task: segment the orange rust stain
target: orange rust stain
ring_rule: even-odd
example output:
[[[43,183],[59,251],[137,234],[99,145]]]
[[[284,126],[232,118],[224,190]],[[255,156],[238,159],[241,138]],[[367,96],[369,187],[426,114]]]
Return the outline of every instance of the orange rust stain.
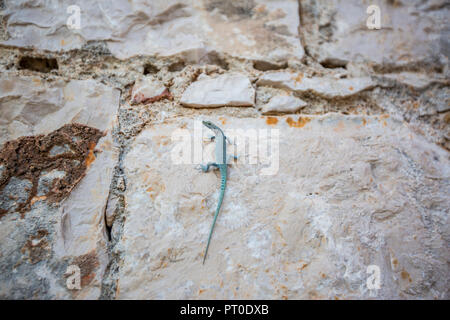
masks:
[[[153,191],[155,190],[151,187],[150,187],[146,189],[146,192],[150,193],[149,195],[152,200],[154,200],[156,196],[156,195]]]
[[[290,117],[289,116],[286,120],[286,121],[290,127],[300,128],[304,127],[307,123],[311,121],[311,119],[307,117],[299,117],[298,120],[299,121],[295,121]]]
[[[219,117],[219,119],[224,126],[226,123],[226,119],[222,117]]]
[[[94,149],[96,144],[94,142],[90,142],[89,145],[88,155],[87,156],[85,162],[86,167],[89,168],[91,164],[95,161],[96,158],[94,154]]]
[[[269,125],[276,125],[278,123],[278,119],[275,117],[267,117],[266,119],[266,123]]]
[[[398,260],[397,259],[393,259],[393,261],[392,261],[394,266],[397,267],[398,264]]]
[[[266,10],[266,6],[267,5],[263,4],[261,5],[256,8],[255,9],[256,12],[259,13],[264,13]]]
[[[380,114],[380,119],[386,119],[390,117],[390,115],[388,114],[382,114],[381,116]]]
[[[205,290],[206,289],[199,289],[198,293],[199,295],[203,293]]]
[[[301,83],[304,75],[302,74],[304,73],[298,73],[297,76],[292,78],[296,83]]]
[[[367,123],[367,121],[364,117],[362,120],[363,125],[365,126]]]
[[[412,282],[412,280],[408,272],[404,270],[401,273],[401,275],[402,279],[407,280],[410,282]]]
[[[156,136],[151,139],[159,146],[163,145],[165,146],[169,144],[170,140],[167,136],[162,135],[160,136]]]
[[[11,81],[7,81],[5,79],[2,83],[2,87],[0,87],[0,90],[1,88],[4,92],[8,91],[11,91],[14,87],[14,83]]]
[[[61,46],[64,46],[66,44],[63,38],[60,42]]]
[[[445,114],[444,119],[445,123],[449,124],[450,122],[450,113],[446,113],[448,114]]]
[[[308,263],[304,263],[301,267],[298,268],[298,271],[301,271],[305,269],[309,264]]]
[[[353,91],[354,89],[351,85],[349,88],[350,91]]]
[[[384,119],[383,123],[383,127],[386,127],[387,125],[387,123]]]
[[[342,131],[345,127],[345,125],[343,121],[339,121],[337,125],[334,129],[335,133],[336,132]]]
[[[32,198],[30,202],[31,206],[32,205],[36,202],[42,200],[44,200],[48,197],[44,196],[36,196]]]
[[[284,239],[281,229],[279,225],[276,225],[275,227],[280,236]]]

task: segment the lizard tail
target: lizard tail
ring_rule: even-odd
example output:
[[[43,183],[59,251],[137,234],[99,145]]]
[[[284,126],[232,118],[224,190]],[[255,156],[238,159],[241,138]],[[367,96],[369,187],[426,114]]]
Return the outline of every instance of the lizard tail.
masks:
[[[204,264],[206,259],[213,231],[219,212],[223,201],[226,184],[226,167],[224,170],[221,166],[220,170],[221,174],[221,185],[219,198],[218,203],[209,235],[205,252],[202,264]]]

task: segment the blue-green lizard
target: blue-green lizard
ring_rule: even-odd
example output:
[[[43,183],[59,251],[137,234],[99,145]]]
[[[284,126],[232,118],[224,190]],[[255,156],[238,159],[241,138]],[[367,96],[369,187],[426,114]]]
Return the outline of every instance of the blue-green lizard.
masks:
[[[211,238],[215,224],[217,218],[223,201],[226,186],[227,178],[227,163],[226,142],[227,138],[221,129],[209,121],[202,121],[203,125],[210,129],[214,132],[215,136],[211,137],[211,140],[214,139],[216,143],[215,156],[217,162],[210,162],[205,165],[200,165],[200,167],[203,172],[207,172],[211,166],[216,168],[220,170],[221,178],[221,182],[220,193],[218,202],[213,221],[210,231],[206,248],[203,260],[204,265],[210,243]]]

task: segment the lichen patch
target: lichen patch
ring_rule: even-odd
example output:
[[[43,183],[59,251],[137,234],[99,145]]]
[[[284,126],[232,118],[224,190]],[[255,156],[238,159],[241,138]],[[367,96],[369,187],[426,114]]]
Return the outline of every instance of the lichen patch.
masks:
[[[0,217],[9,212],[20,212],[23,216],[38,199],[58,202],[65,198],[82,178],[86,170],[95,159],[94,148],[99,140],[104,135],[98,129],[75,123],[66,125],[46,135],[28,136],[6,142],[0,151],[0,164],[3,168],[0,180],[0,199],[2,203],[12,202],[10,206],[0,206]],[[60,172],[64,174],[54,176],[45,188],[39,188],[43,179],[50,172]],[[30,185],[26,190],[26,195],[19,199],[15,199],[17,192],[24,193],[20,191],[20,183],[26,181]],[[55,146],[65,146],[68,152],[54,154]]]

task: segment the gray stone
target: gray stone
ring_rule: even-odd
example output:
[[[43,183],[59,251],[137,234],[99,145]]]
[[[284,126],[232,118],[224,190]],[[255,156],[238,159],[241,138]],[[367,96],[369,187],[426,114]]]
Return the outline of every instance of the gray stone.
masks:
[[[132,89],[131,98],[131,103],[153,102],[164,98],[165,97],[170,97],[167,89],[162,82],[149,76],[137,80],[136,81]]]
[[[304,101],[291,95],[277,95],[272,97],[268,103],[262,106],[261,111],[263,114],[280,113],[294,113],[300,110],[308,104]]]
[[[119,90],[110,88],[93,80],[73,80],[66,82],[60,79],[50,84],[37,77],[19,77],[9,73],[4,73],[0,79],[0,102],[2,107],[0,111],[0,145],[9,140],[28,135],[48,134],[68,123],[81,123],[104,131],[112,126],[118,106]]]
[[[201,77],[190,85],[184,92],[180,100],[180,103],[185,106],[197,108],[210,107],[233,106],[253,106],[255,102],[255,91],[248,78],[240,74],[225,74],[214,77],[205,76]]]
[[[419,62],[423,65],[444,66],[448,57],[448,41],[449,25],[448,20],[449,8],[444,1],[423,1],[419,0],[397,1],[381,0],[363,3],[359,0],[336,0],[321,2],[308,0],[301,2],[302,18],[302,23],[306,26],[303,33],[310,53],[318,60],[324,64],[331,67],[345,65],[348,61],[359,62],[368,62],[374,64],[388,66],[401,66],[410,65],[416,67]],[[380,9],[381,29],[369,29],[366,24],[369,15],[366,11],[369,5],[377,5]]]
[[[437,79],[434,79],[431,77],[423,74],[410,72],[399,72],[401,73],[385,74],[382,76],[392,80],[393,80],[411,87],[415,89],[422,90],[426,88],[433,83],[442,82]]]
[[[108,262],[107,245],[107,237],[105,233],[105,209],[114,168],[118,159],[118,153],[112,141],[112,128],[115,122],[119,103],[119,91],[101,84],[93,80],[73,80],[66,82],[61,79],[47,81],[33,77],[21,77],[10,74],[3,74],[0,78],[0,146],[7,141],[27,135],[48,134],[66,124],[77,123],[101,130],[104,134],[92,150],[86,159],[87,168],[82,179],[76,184],[68,196],[61,203],[51,203],[43,196],[51,187],[54,181],[63,177],[66,173],[60,170],[44,172],[39,180],[37,196],[31,200],[31,209],[21,215],[13,213],[15,204],[28,197],[32,182],[26,181],[17,182],[15,177],[11,178],[9,183],[2,191],[2,209],[9,209],[8,213],[2,216],[0,222],[0,256],[5,258],[0,259],[0,297],[12,299],[95,299],[100,296],[102,278]],[[66,284],[68,277],[65,273],[69,265],[75,265],[80,268],[81,290],[69,290]],[[49,150],[53,157],[68,150],[63,146]],[[3,199],[12,199],[7,204]]]
[[[42,196],[48,193],[51,189],[53,183],[55,179],[59,179],[63,178],[66,174],[65,171],[55,170],[53,170],[49,172],[43,172],[40,177],[39,180],[37,192],[37,196]]]
[[[170,56],[181,55],[186,61],[197,62],[207,59],[209,54],[216,51],[243,58],[276,62],[289,59],[300,59],[305,55],[298,35],[299,21],[297,0],[284,0],[268,1],[264,0],[240,1],[193,0],[183,1],[129,1],[123,0],[95,2],[83,0],[75,1],[67,0],[36,3],[30,0],[12,1],[6,0],[4,11],[9,39],[2,41],[3,44],[54,51],[65,51],[82,47],[89,41],[106,41],[109,51],[121,60],[138,55]],[[71,29],[67,24],[68,18],[74,14],[67,11],[70,5],[76,5],[81,9],[80,22],[80,29]]]
[[[55,156],[67,153],[73,153],[73,152],[67,144],[65,144],[61,146],[58,145],[53,147],[52,148],[49,152],[49,153],[51,156]]]
[[[446,222],[450,204],[448,197],[450,166],[447,152],[387,116],[346,116],[331,114],[324,116],[295,116],[252,118],[222,117],[222,128],[230,138],[241,137],[234,140],[241,153],[238,161],[231,165],[223,206],[217,221],[205,265],[202,259],[218,196],[220,179],[217,172],[202,173],[195,169],[197,162],[193,156],[186,158],[188,163],[180,164],[176,156],[183,146],[189,155],[193,141],[194,118],[177,117],[146,129],[137,136],[124,160],[127,188],[125,195],[125,223],[120,245],[122,252],[116,292],[119,299],[351,299],[448,298],[448,239],[450,231]],[[277,137],[272,129],[279,129],[279,145],[272,139],[269,154],[250,147],[242,135],[253,132],[265,142],[265,135]],[[381,286],[378,291],[367,288],[368,269],[372,264],[380,268]],[[214,142],[202,144],[203,153],[203,163],[214,158]],[[218,119],[207,117],[214,122],[220,123]]]
[[[15,177],[12,177],[6,186],[5,186],[0,194],[0,210],[13,211],[18,207],[18,204],[26,202],[28,198],[31,191],[32,184],[29,180],[23,179],[19,179]]]
[[[373,88],[375,84],[370,77],[366,77],[337,79],[328,77],[304,77],[302,73],[296,73],[284,71],[279,72],[274,72],[266,73],[259,78],[256,85],[263,86],[271,86],[277,88],[288,89],[298,93],[312,92],[314,94],[328,98],[340,98],[349,97],[369,89]]]

